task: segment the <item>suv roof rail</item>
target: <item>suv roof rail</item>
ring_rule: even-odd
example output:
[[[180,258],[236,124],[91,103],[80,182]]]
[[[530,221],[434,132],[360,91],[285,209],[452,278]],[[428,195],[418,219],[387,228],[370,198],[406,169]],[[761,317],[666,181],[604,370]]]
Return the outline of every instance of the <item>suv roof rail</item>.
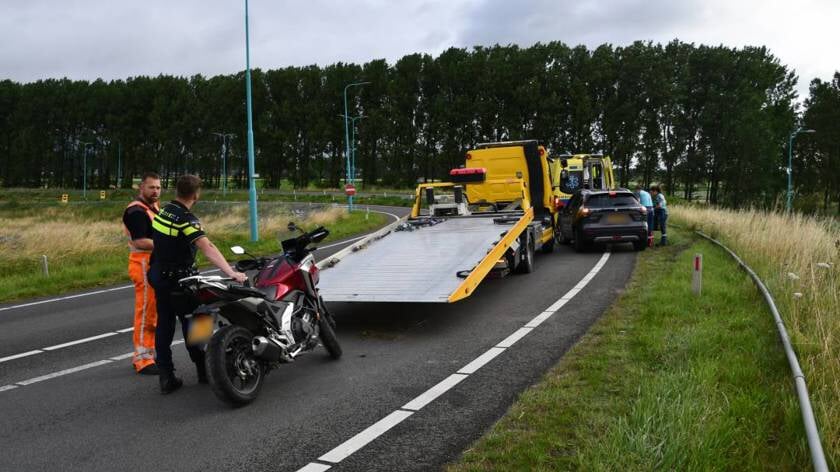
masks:
[[[490,148],[512,146],[519,145],[523,145],[533,143],[539,144],[539,141],[535,139],[528,140],[506,141],[494,142],[477,143],[475,146],[476,149],[485,149]]]

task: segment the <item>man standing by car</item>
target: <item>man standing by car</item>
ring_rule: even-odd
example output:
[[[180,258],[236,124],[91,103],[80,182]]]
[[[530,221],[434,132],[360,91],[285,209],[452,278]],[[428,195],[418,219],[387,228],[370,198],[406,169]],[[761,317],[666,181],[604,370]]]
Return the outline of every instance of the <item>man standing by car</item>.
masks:
[[[139,195],[125,208],[122,219],[129,249],[128,272],[135,288],[135,299],[133,341],[134,346],[133,365],[137,373],[145,375],[158,375],[158,370],[154,362],[155,350],[155,332],[157,321],[156,303],[154,293],[147,280],[147,273],[153,246],[152,220],[159,211],[159,200],[161,192],[160,176],[153,172],[147,172],[142,177],[139,188]]]
[[[205,234],[199,220],[190,210],[199,199],[201,180],[195,175],[183,175],[176,182],[176,199],[164,206],[152,222],[154,246],[149,274],[149,279],[155,290],[157,301],[158,322],[155,343],[161,393],[165,394],[173,392],[182,386],[182,380],[174,375],[174,365],[172,361],[171,345],[174,335],[176,317],[180,320],[184,337],[187,338],[188,324],[185,316],[195,308],[196,302],[185,295],[177,280],[198,273],[195,264],[195,255],[198,248],[217,267],[225,274],[241,284],[247,279],[246,275],[231,268],[223,256]],[[191,359],[196,365],[199,383],[207,383],[207,376],[204,361],[204,353],[199,347],[186,345]]]
[[[645,191],[640,184],[636,184],[635,189],[637,197],[641,205],[645,207],[647,211],[648,237],[648,241],[652,241],[653,227],[654,209],[651,194]]]
[[[663,246],[667,244],[667,237],[666,224],[668,216],[667,205],[665,197],[661,192],[661,188],[657,185],[651,186],[651,193],[654,205],[654,209],[656,216],[657,223],[661,232],[661,236],[660,245]]]

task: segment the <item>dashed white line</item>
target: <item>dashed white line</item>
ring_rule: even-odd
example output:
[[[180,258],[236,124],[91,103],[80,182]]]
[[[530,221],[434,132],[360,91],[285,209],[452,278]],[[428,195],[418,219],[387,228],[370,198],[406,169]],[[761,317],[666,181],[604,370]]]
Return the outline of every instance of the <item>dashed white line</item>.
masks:
[[[298,472],[323,472],[330,469],[332,466],[316,463],[311,463],[298,470]]]
[[[351,438],[320,457],[318,460],[326,462],[335,463],[340,462],[406,419],[414,413],[402,410],[396,410]]]
[[[502,348],[506,348],[510,347],[530,332],[534,328],[526,327],[521,328],[509,336],[504,340],[495,347]]]
[[[402,409],[416,411],[421,409],[447,391],[469,376],[463,374],[457,373],[451,375],[439,383],[429,389],[403,406]]]
[[[118,361],[130,358],[134,355],[133,351],[128,353],[117,356],[109,358],[110,360],[114,361]]]
[[[55,372],[41,376],[17,382],[17,385],[22,386],[27,386],[39,382],[62,376],[96,367],[107,364],[113,361],[106,359]]]
[[[16,382],[15,384],[0,386],[0,392],[11,390],[20,387],[25,386],[62,376],[89,369],[112,363],[116,361],[124,360],[133,356],[132,352],[109,358],[74,367],[51,373],[25,380]],[[173,341],[172,346],[184,343],[184,339],[181,339]]]
[[[88,342],[120,334],[117,332],[108,332],[102,334],[68,342],[43,348],[41,348],[45,351],[51,351],[71,346]]]
[[[337,464],[403,421],[457,385],[521,339],[554,314],[589,283],[605,265],[610,256],[610,252],[605,252],[593,268],[570,290],[548,308],[495,346],[490,348],[458,371],[424,392],[393,412],[322,456],[318,458],[319,461]],[[296,472],[317,472],[326,470],[330,467],[316,462],[311,462],[301,468]]]
[[[463,374],[472,374],[506,350],[504,349],[506,348],[492,347],[478,357],[459,370],[458,373]]]
[[[33,350],[26,352],[17,354],[1,358],[0,359],[0,363],[34,355],[39,354],[43,352],[42,350]]]

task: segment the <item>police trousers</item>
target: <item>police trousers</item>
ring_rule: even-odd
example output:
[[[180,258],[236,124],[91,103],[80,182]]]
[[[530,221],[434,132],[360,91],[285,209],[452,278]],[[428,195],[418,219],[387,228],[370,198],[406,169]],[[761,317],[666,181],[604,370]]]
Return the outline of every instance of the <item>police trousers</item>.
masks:
[[[156,357],[155,361],[162,375],[170,374],[175,370],[172,358],[171,345],[174,337],[176,318],[180,321],[183,335],[185,340],[189,329],[189,320],[185,317],[198,306],[198,302],[182,290],[176,279],[164,277],[159,269],[153,266],[149,273],[149,280],[155,291],[158,319],[155,337],[155,347]],[[190,346],[185,344],[191,360],[196,363],[204,363],[205,352],[198,346]]]

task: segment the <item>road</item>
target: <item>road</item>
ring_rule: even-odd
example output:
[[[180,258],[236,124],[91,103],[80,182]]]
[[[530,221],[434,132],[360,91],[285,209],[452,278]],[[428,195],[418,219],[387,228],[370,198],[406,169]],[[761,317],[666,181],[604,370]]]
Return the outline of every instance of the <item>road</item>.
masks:
[[[579,338],[624,288],[636,259],[630,248],[615,248],[609,253],[576,254],[564,245],[549,255],[538,254],[535,273],[485,281],[473,296],[455,304],[346,304],[333,306],[345,357],[334,362],[320,349],[270,374],[257,402],[234,410],[219,402],[207,386],[197,384],[194,370],[181,346],[172,348],[186,386],[170,396],[160,396],[156,378],[135,375],[130,363],[132,305],[131,290],[118,290],[22,307],[0,306],[0,470],[202,470],[310,471],[433,470],[454,459],[502,415],[521,391],[538,380]],[[320,259],[343,247],[339,244],[316,253]]]

